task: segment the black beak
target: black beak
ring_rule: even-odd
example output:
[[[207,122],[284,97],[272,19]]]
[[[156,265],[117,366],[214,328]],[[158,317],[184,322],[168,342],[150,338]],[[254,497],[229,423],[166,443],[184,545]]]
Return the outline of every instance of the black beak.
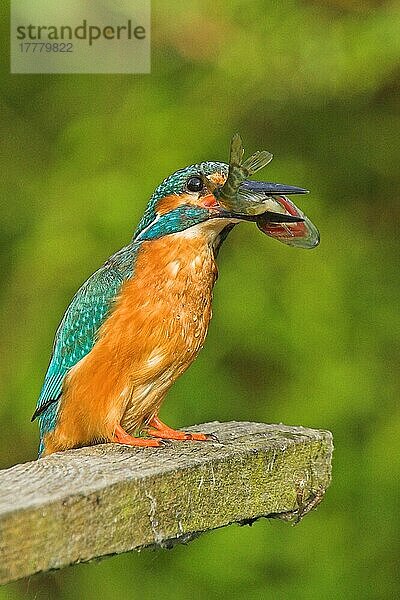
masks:
[[[240,187],[244,191],[250,193],[264,193],[269,196],[270,195],[282,195],[301,194],[305,194],[310,191],[299,187],[276,183],[251,180],[246,180],[248,181],[244,181]]]
[[[277,213],[269,211],[265,211],[262,215],[264,220],[273,223],[288,223],[303,222],[305,219],[299,216],[293,216],[289,214],[285,214]],[[226,218],[242,220],[242,221],[257,222],[260,215],[253,215],[224,211],[220,211],[218,214],[213,216]]]
[[[238,193],[242,192],[244,198],[247,197],[250,204],[257,199],[268,197],[277,197],[276,201],[277,207],[281,207],[278,198],[281,196],[296,194],[305,194],[309,191],[299,187],[276,183],[251,180],[246,180],[239,187]],[[275,212],[270,210],[266,210],[262,213],[264,222],[275,223],[292,223],[305,221],[303,217],[299,215],[283,214],[279,212]],[[236,210],[230,211],[224,209],[218,214],[221,216],[243,220],[257,222],[260,213],[256,214],[250,214],[245,211],[241,212],[240,208],[236,208]]]

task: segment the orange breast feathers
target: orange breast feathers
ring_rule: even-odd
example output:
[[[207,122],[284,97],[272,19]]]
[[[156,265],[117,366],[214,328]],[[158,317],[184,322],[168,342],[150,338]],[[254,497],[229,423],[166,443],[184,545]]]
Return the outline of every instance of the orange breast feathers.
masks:
[[[99,331],[98,341],[88,355],[72,368],[67,378],[62,398],[57,426],[45,439],[47,453],[88,443],[97,440],[111,440],[117,425],[121,423],[124,429],[132,433],[157,414],[163,399],[170,386],[190,365],[203,345],[211,315],[212,289],[218,274],[211,247],[202,236],[191,237],[182,232],[156,240],[143,242],[136,259],[134,276],[123,285],[113,311]]]

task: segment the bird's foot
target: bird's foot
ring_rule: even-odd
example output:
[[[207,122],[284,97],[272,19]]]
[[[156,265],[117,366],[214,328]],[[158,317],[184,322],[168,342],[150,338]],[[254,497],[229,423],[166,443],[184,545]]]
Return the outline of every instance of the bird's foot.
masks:
[[[150,429],[147,430],[148,435],[162,439],[173,440],[210,441],[214,441],[219,442],[216,436],[212,434],[194,433],[184,432],[175,430],[166,425],[157,417],[153,417],[149,423]]]
[[[114,435],[112,441],[120,444],[132,446],[143,447],[159,447],[163,445],[163,443],[157,440],[151,439],[141,438],[137,438],[130,435],[124,431],[120,425],[118,425],[115,430]]]

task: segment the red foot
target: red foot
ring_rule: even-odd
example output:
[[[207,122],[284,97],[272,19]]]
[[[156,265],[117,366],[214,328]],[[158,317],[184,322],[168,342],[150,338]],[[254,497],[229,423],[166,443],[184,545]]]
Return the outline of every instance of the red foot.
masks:
[[[159,447],[163,444],[156,440],[151,439],[137,438],[134,437],[125,432],[119,424],[115,429],[113,441],[124,445],[144,447]]]
[[[217,441],[215,436],[211,434],[193,433],[189,433],[175,430],[171,428],[166,425],[156,416],[151,419],[149,423],[150,429],[146,430],[148,434],[154,437],[165,439],[174,440],[181,440],[204,441]]]

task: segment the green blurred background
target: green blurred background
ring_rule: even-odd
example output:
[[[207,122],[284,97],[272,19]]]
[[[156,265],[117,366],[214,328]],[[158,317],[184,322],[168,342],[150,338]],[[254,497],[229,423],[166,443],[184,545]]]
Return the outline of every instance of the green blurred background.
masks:
[[[226,160],[231,133],[241,131],[248,152],[267,147],[276,157],[262,177],[307,187],[313,191],[299,203],[321,230],[321,246],[313,251],[293,250],[262,235],[254,226],[243,224],[230,235],[219,256],[220,277],[215,290],[214,316],[203,353],[172,390],[161,413],[169,425],[180,426],[212,420],[257,420],[331,429],[335,442],[333,483],[322,505],[296,528],[280,522],[259,521],[251,528],[234,526],[205,535],[185,548],[128,554],[11,584],[0,591],[1,599],[182,598],[394,598],[399,596],[399,498],[400,414],[398,406],[399,176],[400,7],[398,3],[354,0],[184,2],[152,0],[152,71],[150,75],[10,75],[8,60],[8,7],[2,4],[1,143],[2,206],[1,211],[1,351],[0,378],[1,468],[36,458],[37,428],[30,420],[48,361],[55,329],[74,291],[110,254],[127,243],[154,187],[177,168],[202,160]]]

